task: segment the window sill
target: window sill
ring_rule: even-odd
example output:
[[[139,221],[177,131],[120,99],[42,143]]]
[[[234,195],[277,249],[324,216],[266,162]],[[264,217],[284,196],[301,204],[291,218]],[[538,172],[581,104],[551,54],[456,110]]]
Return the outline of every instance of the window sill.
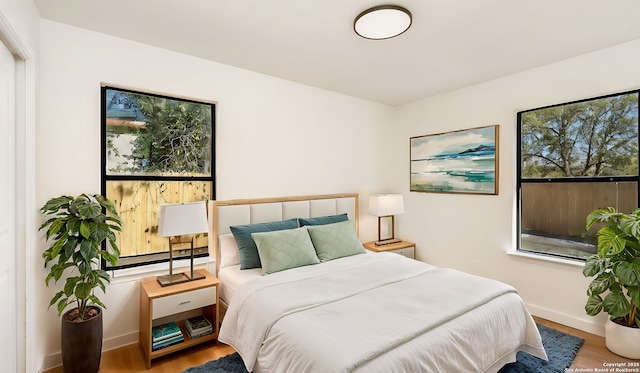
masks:
[[[144,278],[155,276],[167,275],[169,271],[169,262],[153,264],[131,268],[121,269],[109,271],[111,278],[111,284],[131,282],[132,281],[137,281]],[[194,269],[206,269],[210,271],[211,268],[215,268],[215,260],[210,257],[194,258]],[[184,268],[190,268],[190,259],[178,259],[173,261],[173,273],[184,272]]]
[[[585,262],[580,260],[567,259],[548,255],[540,254],[536,254],[528,252],[519,251],[514,249],[507,251],[507,254],[513,256],[527,258],[549,262],[557,263],[581,268],[584,267]]]

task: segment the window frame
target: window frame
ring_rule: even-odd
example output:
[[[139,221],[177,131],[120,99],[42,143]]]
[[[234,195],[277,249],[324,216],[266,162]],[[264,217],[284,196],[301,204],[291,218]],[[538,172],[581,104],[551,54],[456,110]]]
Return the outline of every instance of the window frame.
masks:
[[[640,110],[640,89],[626,91],[571,101],[524,110],[517,112],[516,120],[517,134],[516,183],[517,205],[516,216],[517,220],[516,224],[517,242],[516,252],[548,257],[584,262],[586,259],[573,256],[536,251],[522,248],[522,185],[530,183],[545,183],[549,184],[558,183],[584,183],[586,182],[595,183],[637,182],[636,197],[639,205],[640,203],[640,111],[638,114],[638,120],[637,124],[638,128],[638,176],[587,176],[571,177],[523,178],[522,173],[523,164],[522,153],[522,115],[529,112],[556,107],[582,103],[596,100],[625,95],[637,94],[638,106]]]
[[[185,182],[191,182],[196,181],[209,182],[211,186],[210,195],[212,200],[216,200],[216,109],[217,103],[206,101],[155,93],[123,87],[115,85],[104,84],[100,86],[101,136],[101,192],[103,196],[107,196],[107,181],[143,181],[160,182],[164,181]],[[144,175],[108,175],[107,168],[107,90],[111,89],[125,92],[144,95],[205,105],[209,106],[211,110],[211,141],[210,148],[211,170],[209,176],[166,176]],[[101,268],[106,271],[114,271],[133,268],[137,267],[142,268],[161,263],[169,262],[168,251],[167,249],[167,257],[163,258],[147,260],[139,262],[112,266],[103,258],[101,261]],[[209,257],[209,249],[204,252],[193,256],[197,258]],[[136,258],[148,256],[157,256],[158,252],[154,254],[149,254],[135,255]],[[174,262],[182,260],[184,258],[174,258]],[[105,249],[105,243],[103,243],[103,249]]]

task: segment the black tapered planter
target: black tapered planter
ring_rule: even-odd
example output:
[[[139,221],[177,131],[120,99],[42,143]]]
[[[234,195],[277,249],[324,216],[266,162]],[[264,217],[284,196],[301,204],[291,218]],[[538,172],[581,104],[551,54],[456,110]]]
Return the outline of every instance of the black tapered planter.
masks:
[[[61,350],[64,373],[94,373],[98,372],[100,365],[103,334],[103,325],[102,310],[98,307],[91,306],[89,307],[98,310],[97,316],[87,320],[79,322],[74,322],[66,320],[65,316],[74,310],[67,311],[62,318],[61,341]]]

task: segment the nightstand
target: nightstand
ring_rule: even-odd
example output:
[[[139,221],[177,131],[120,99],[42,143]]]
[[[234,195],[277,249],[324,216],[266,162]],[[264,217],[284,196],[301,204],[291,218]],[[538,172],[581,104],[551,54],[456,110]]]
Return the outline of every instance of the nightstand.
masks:
[[[402,255],[411,259],[415,259],[415,243],[403,240],[399,242],[383,245],[376,245],[374,241],[368,242],[363,244],[365,249],[376,252],[390,252]]]
[[[197,270],[198,273],[203,274],[206,278],[164,287],[158,283],[156,277],[144,278],[140,283],[140,309],[139,338],[146,360],[147,368],[150,368],[152,359],[202,343],[216,339],[218,335],[219,326],[218,307],[218,279],[206,270]],[[182,332],[185,341],[157,350],[152,349],[152,327],[175,320]],[[184,325],[184,319],[200,314],[204,316],[211,322],[214,332],[197,338],[191,339]]]

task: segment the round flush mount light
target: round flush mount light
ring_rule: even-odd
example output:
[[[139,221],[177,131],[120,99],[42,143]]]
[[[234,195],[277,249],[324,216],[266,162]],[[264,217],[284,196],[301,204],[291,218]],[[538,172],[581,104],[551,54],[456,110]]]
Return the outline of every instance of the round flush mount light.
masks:
[[[360,36],[368,39],[379,40],[393,38],[405,32],[411,26],[412,20],[412,15],[408,10],[402,7],[393,5],[381,5],[365,10],[356,17],[354,23],[354,30]]]

